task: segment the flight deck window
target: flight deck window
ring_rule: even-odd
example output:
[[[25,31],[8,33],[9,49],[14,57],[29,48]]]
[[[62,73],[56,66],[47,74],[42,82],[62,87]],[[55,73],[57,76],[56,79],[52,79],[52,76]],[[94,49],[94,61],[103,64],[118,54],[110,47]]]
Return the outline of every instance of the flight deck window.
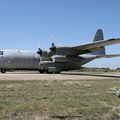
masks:
[[[0,51],[0,55],[3,55],[3,51]]]

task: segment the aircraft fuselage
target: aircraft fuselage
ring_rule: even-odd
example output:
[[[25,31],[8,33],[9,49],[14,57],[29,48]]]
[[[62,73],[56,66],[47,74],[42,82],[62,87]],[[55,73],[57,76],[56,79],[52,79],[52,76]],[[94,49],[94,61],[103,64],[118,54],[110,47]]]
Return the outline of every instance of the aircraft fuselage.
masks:
[[[41,56],[35,52],[19,50],[4,50],[0,51],[0,69],[2,73],[3,73],[9,70],[37,70],[41,72],[59,72],[65,70],[69,70],[76,69],[80,68],[82,64],[86,64],[85,63],[90,61],[92,59],[86,59],[86,60],[82,58],[74,57],[76,58],[64,58],[64,61],[60,62],[59,61],[55,62],[54,62],[50,59],[45,59],[44,61],[44,57]],[[59,60],[63,60],[61,59],[59,58]]]

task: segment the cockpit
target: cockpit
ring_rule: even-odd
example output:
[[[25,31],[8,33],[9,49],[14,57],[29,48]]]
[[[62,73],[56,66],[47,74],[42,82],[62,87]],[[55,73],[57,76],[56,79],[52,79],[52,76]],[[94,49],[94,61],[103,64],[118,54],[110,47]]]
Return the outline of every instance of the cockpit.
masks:
[[[0,55],[3,55],[4,51],[0,51]]]

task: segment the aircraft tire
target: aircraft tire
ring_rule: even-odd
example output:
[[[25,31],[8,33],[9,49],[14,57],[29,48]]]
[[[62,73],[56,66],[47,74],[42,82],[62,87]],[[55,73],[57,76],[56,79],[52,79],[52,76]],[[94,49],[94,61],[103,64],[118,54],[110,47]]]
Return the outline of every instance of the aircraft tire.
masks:
[[[5,69],[1,69],[1,73],[6,73],[6,70]]]
[[[60,74],[59,70],[58,72],[55,72],[55,74]]]
[[[45,71],[43,70],[39,70],[40,73],[45,73]]]

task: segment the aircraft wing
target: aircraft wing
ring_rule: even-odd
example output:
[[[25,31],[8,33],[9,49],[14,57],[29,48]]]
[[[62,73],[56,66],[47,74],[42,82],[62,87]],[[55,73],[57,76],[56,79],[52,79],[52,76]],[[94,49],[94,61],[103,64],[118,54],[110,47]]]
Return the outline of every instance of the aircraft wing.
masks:
[[[102,47],[114,44],[120,43],[120,38],[112,38],[114,39],[103,40],[99,41],[86,44],[77,46],[69,47],[59,47],[55,49],[56,56],[57,55],[62,55],[71,56],[75,56],[85,54],[96,51]]]
[[[104,40],[100,41],[87,44],[78,46],[70,47],[76,54],[76,55],[83,54],[91,52],[95,49],[97,49],[97,48],[106,46],[114,44],[120,43],[120,38],[116,38],[115,40],[114,38],[112,39]]]

